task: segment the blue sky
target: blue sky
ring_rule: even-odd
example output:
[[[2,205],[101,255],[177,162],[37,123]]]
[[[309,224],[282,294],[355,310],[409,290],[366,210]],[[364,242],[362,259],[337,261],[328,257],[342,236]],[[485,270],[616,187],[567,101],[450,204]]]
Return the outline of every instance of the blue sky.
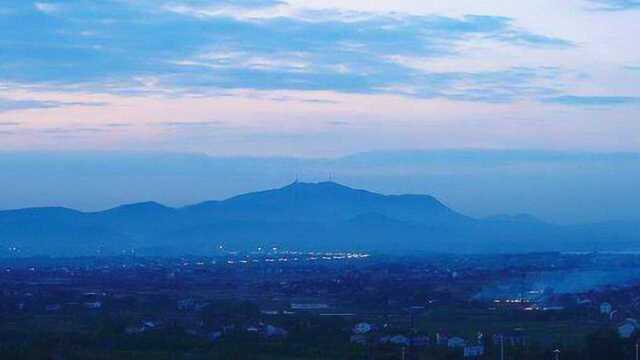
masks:
[[[408,0],[371,2],[364,1],[188,0],[27,1],[9,0],[0,5],[0,144],[7,150],[104,150],[198,152],[216,155],[275,155],[334,156],[371,150],[460,148],[582,150],[587,151],[639,151],[640,127],[636,118],[640,109],[640,54],[635,44],[640,6],[637,0],[535,0],[520,2],[458,0],[445,3]]]

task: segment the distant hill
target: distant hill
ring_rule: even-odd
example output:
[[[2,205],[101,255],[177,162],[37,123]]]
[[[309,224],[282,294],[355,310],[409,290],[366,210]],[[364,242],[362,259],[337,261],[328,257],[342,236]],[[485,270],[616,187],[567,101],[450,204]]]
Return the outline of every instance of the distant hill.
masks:
[[[310,183],[296,182],[282,188],[244,194],[221,201],[209,201],[180,208],[172,208],[153,202],[130,204],[98,212],[83,212],[62,208],[35,208],[0,211],[0,256],[33,255],[74,256],[131,252],[173,255],[178,254],[213,254],[221,247],[230,250],[253,250],[259,247],[276,247],[293,250],[361,250],[385,253],[420,251],[449,252],[513,252],[522,251],[635,249],[640,242],[639,223],[612,223],[575,226],[561,226],[545,223],[528,215],[501,215],[483,219],[475,219],[459,214],[429,195],[384,195],[348,187],[332,182]]]
[[[224,201],[203,203],[183,208],[184,212],[195,215],[205,215],[218,218],[231,219],[247,219],[277,221],[304,221],[319,222],[347,220],[365,213],[376,213],[400,220],[420,222],[443,222],[463,220],[465,217],[452,211],[433,197],[425,195],[383,195],[362,190],[353,189],[333,182],[309,183],[296,182],[282,188],[240,195]]]
[[[497,215],[491,216],[484,218],[484,220],[493,221],[509,222],[526,223],[542,223],[545,222],[529,214],[512,214],[514,215],[506,214],[499,214]]]

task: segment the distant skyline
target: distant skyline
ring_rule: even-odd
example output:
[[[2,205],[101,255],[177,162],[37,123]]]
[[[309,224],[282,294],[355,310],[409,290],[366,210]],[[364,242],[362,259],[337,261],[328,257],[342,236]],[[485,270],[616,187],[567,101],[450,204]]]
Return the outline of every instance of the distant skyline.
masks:
[[[636,38],[640,31],[640,3],[636,0],[427,1],[239,0],[41,1],[7,0],[0,7],[0,145],[4,151],[114,151],[195,152],[216,155],[274,155],[298,157],[331,157],[378,150],[405,149],[527,149],[605,152],[640,152],[640,55]]]

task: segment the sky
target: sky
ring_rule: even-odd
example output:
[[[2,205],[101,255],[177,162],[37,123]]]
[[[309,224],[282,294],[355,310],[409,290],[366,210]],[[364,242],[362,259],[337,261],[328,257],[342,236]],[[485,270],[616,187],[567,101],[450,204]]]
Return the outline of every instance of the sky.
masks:
[[[427,1],[285,0],[107,0],[98,2],[86,0],[46,1],[6,0],[0,6],[0,145],[4,151],[151,151],[203,153],[213,155],[267,155],[313,157],[341,156],[361,152],[398,149],[528,149],[613,152],[640,151],[640,55],[636,38],[640,30],[640,2],[636,0]]]
[[[93,210],[139,200],[157,200],[176,206],[212,198],[222,198],[242,192],[284,185],[300,175],[309,181],[326,180],[329,174],[344,183],[386,193],[431,193],[458,210],[473,216],[527,212],[553,222],[574,222],[637,218],[640,136],[640,51],[636,42],[640,29],[640,0],[425,1],[421,0],[366,1],[350,0],[72,0],[48,1],[2,0],[0,10],[0,209],[55,204]],[[473,152],[472,161],[460,161],[459,149]],[[154,171],[148,170],[146,162],[154,162]],[[355,163],[343,159],[362,159]]]

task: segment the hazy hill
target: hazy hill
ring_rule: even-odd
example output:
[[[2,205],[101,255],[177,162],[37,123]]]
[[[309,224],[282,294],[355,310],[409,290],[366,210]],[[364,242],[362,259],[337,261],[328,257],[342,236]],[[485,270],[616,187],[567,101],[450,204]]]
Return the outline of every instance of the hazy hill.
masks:
[[[350,188],[333,182],[311,183],[296,182],[282,188],[239,195],[222,201],[209,201],[180,208],[172,208],[153,202],[130,204],[99,212],[83,212],[62,208],[36,208],[0,211],[0,243],[2,255],[32,255],[36,254],[69,255],[113,254],[131,251],[173,254],[189,253],[212,254],[221,245],[228,250],[252,250],[259,246],[298,250],[364,250],[378,252],[436,251],[467,252],[630,249],[640,241],[638,227],[636,223],[612,223],[577,226],[559,226],[542,222],[527,215],[502,215],[484,219],[473,219],[453,211],[433,197],[425,195],[386,195]]]

